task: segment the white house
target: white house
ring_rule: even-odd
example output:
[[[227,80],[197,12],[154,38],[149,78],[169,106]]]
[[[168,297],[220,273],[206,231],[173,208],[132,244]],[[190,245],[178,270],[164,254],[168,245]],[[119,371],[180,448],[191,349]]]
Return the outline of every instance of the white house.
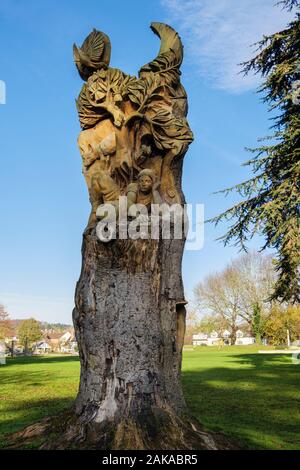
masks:
[[[201,333],[193,335],[192,340],[194,346],[203,345],[207,345],[207,343],[208,335]]]
[[[194,346],[203,345],[211,346],[218,345],[221,339],[216,331],[214,331],[209,335],[202,333],[197,334],[199,335],[193,335],[192,341]]]
[[[192,338],[192,342],[193,346],[197,346],[202,345],[211,346],[220,345],[222,341],[223,343],[228,344],[230,336],[230,332],[228,330],[224,330],[220,335],[215,331],[208,335],[203,333],[195,334]],[[255,343],[255,338],[250,336],[244,336],[244,333],[239,329],[236,334],[236,340],[235,345],[247,345]]]
[[[47,353],[51,351],[51,346],[46,342],[42,341],[42,342],[37,343],[34,349],[34,352],[38,354],[43,354]]]
[[[60,351],[64,353],[75,354],[77,354],[78,349],[77,347],[77,343],[74,334],[74,332],[70,333],[72,332],[67,331],[64,335],[60,337]]]
[[[244,333],[240,330],[239,329],[236,333],[236,339],[237,337],[235,344],[238,345],[247,345],[254,344],[255,342],[255,338],[250,336],[244,336]]]
[[[77,342],[75,341],[71,341],[61,347],[61,352],[66,353],[73,354],[77,354],[78,349],[77,348]]]

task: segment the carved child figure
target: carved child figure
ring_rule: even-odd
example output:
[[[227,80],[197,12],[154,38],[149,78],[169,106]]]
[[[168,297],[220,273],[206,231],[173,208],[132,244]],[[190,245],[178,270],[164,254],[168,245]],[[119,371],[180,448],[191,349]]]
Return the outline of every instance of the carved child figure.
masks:
[[[158,189],[160,185],[160,182],[157,177],[153,170],[149,169],[143,169],[138,175],[137,182],[132,183],[127,186],[127,197],[128,211],[133,204],[142,204],[146,206],[149,212],[152,204],[161,204],[164,202],[162,198]]]

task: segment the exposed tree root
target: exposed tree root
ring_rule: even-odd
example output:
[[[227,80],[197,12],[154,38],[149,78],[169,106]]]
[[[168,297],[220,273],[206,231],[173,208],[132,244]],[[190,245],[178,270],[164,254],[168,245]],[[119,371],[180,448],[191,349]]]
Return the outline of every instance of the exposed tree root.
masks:
[[[152,409],[151,413],[139,415],[134,420],[133,417],[120,419],[117,423],[106,423],[86,422],[69,410],[56,416],[42,420],[7,438],[6,449],[38,448],[42,450],[63,450],[74,449],[107,450],[235,450],[239,447],[221,434],[209,432],[201,427],[195,419],[186,416],[181,418],[159,409]]]

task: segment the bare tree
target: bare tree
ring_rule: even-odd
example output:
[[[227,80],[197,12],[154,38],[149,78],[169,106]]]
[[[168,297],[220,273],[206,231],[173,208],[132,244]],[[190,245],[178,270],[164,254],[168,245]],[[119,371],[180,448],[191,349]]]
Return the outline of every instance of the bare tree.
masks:
[[[259,311],[262,316],[270,309],[271,305],[270,297],[276,280],[276,275],[273,262],[271,255],[265,256],[255,251],[245,254],[232,261],[231,266],[237,273],[237,278],[239,282],[240,301],[239,310],[239,316],[248,323],[253,331],[253,324],[256,312]]]
[[[246,321],[255,336],[259,338],[259,326],[257,323],[261,315],[270,308],[270,302],[269,300],[275,280],[275,273],[271,256],[264,256],[257,252],[253,252],[241,256],[230,263],[223,271],[209,276],[196,286],[195,291],[196,302],[200,309],[214,315],[221,316],[224,320],[231,334],[231,344],[235,343],[238,324],[242,321]]]
[[[227,327],[227,323],[221,315],[210,314],[208,315],[204,315],[201,320],[199,324],[200,331],[204,333],[205,334],[210,334],[216,331],[219,335],[223,335],[222,334]]]
[[[233,267],[229,266],[220,273],[216,273],[208,276],[202,282],[197,285],[194,291],[198,307],[207,313],[219,315],[223,318],[227,328],[230,332],[230,338],[231,344],[235,344],[236,338],[236,333],[238,329],[240,303],[239,280],[237,271]]]

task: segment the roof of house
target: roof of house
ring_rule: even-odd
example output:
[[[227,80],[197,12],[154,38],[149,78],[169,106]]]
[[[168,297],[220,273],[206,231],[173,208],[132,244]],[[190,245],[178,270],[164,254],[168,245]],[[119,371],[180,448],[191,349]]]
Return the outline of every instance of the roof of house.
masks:
[[[50,347],[48,343],[46,342],[41,342],[39,343],[38,343],[36,347],[38,348],[36,349],[50,349]]]
[[[62,335],[62,334],[58,332],[54,332],[52,333],[48,333],[45,335],[45,339],[46,338],[50,340],[58,340]]]

